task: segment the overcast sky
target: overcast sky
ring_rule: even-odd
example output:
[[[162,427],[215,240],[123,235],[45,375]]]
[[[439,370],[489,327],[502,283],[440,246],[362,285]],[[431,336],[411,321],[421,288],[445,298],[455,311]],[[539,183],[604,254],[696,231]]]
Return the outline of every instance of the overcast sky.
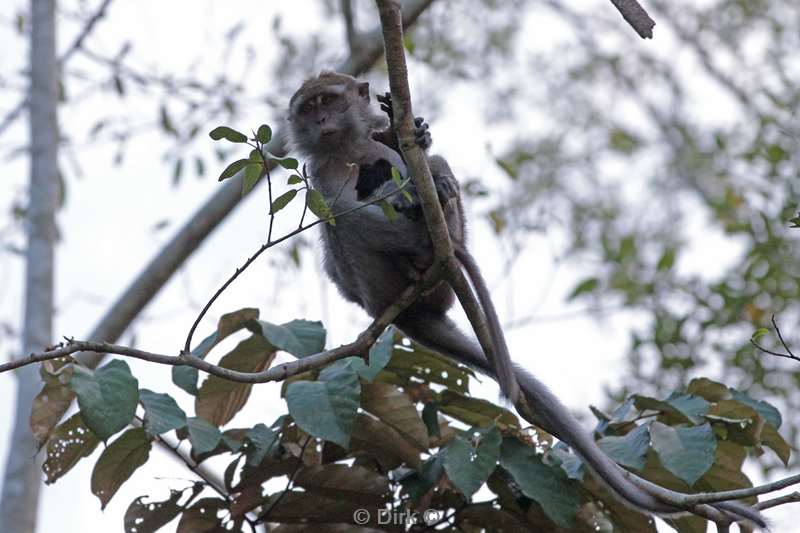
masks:
[[[75,137],[74,158],[61,153],[68,186],[66,207],[57,216],[62,238],[57,251],[56,335],[86,336],[111,302],[201,203],[219,187],[213,176],[222,169],[212,165],[205,179],[196,179],[189,171],[178,187],[171,186],[172,166],[165,163],[163,137],[146,132],[128,146],[123,166],[113,166],[113,144],[86,144],[83,140],[97,117],[141,108],[142,117],[153,117],[156,103],[143,98],[121,100],[111,95],[62,108],[59,122]],[[503,254],[483,217],[472,225],[471,244],[492,287],[502,320],[506,322],[533,314],[543,318],[506,332],[513,357],[533,372],[588,421],[588,404],[603,404],[603,388],[623,370],[629,329],[637,317],[611,313],[600,323],[578,312],[583,304],[565,304],[565,296],[581,276],[575,267],[558,266],[553,259],[553,241],[547,235],[530,236],[526,250],[508,273],[503,271]],[[112,55],[126,39],[134,44],[130,64],[154,72],[187,73],[190,68],[201,76],[221,59],[222,35],[244,17],[250,21],[242,40],[256,42],[268,29],[273,10],[285,10],[284,27],[300,29],[320,20],[316,2],[113,2],[108,16],[88,40],[91,48]],[[266,189],[248,197],[170,282],[121,341],[150,351],[176,354],[194,317],[205,300],[262,241],[266,227]],[[343,302],[322,274],[316,253],[305,254],[301,272],[260,259],[217,301],[199,331],[199,339],[213,329],[216,319],[222,314],[242,307],[260,307],[262,319],[281,323],[297,317],[325,321],[329,347],[348,341],[369,322],[363,310]],[[64,478],[42,491],[40,532],[121,531],[123,511],[138,494],[168,495],[168,487],[183,487],[193,478],[191,473],[155,448],[150,460],[123,486],[103,513],[98,500],[89,491],[90,474],[98,453],[82,461]],[[431,123],[436,150],[447,156],[458,175],[485,177],[488,189],[503,187],[486,151],[487,138],[491,138],[469,91],[457,91]],[[4,159],[8,151],[27,138],[26,122],[20,121],[0,138],[3,178],[0,180],[0,229],[11,205],[23,197],[28,177],[28,162],[22,157]],[[22,310],[23,264],[19,256],[0,254],[0,321],[18,329]],[[0,5],[0,73],[18,72],[25,67],[27,44],[8,24],[28,2],[6,1]],[[271,420],[285,409],[276,385],[256,386],[248,405],[232,423],[239,425]],[[191,398],[171,385],[170,368],[128,360],[142,387],[173,394],[185,409],[192,410]],[[3,470],[13,409],[14,378],[10,374],[0,374],[0,477]],[[260,51],[250,83],[270,83],[262,77],[271,58],[270,46]],[[436,86],[433,73],[412,71],[412,94],[425,94],[423,87]],[[280,117],[247,116],[233,126],[245,130],[266,121],[276,127]],[[0,358],[12,357],[19,348],[15,337],[0,336]],[[77,25],[67,22],[60,27],[59,42],[61,51],[74,39]],[[14,104],[17,98],[11,90],[0,92],[0,116]],[[287,208],[275,233],[295,225],[297,213]],[[481,388],[481,394],[495,401],[498,391],[491,382]],[[195,150],[211,153],[214,144],[205,136]],[[0,236],[3,245],[24,242],[17,236]],[[468,207],[475,218],[486,207],[474,202]],[[243,57],[232,57],[229,72],[244,64]],[[339,29],[331,30],[332,46],[340,46]],[[415,111],[425,115],[425,102],[415,99]],[[240,339],[233,338],[217,349],[220,354]],[[464,136],[463,131],[487,131],[487,136]],[[720,249],[714,261],[737,250]],[[90,63],[75,61],[76,68],[94,69]],[[491,135],[508,135],[509,132],[491,132]],[[155,229],[164,220],[167,227]]]

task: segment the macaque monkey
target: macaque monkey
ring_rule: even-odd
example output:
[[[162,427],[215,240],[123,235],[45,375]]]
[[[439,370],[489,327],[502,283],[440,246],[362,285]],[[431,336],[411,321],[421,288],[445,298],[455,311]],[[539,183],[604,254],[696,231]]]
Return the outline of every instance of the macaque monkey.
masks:
[[[392,192],[396,186],[391,177],[392,166],[406,179],[408,172],[391,131],[378,131],[383,121],[370,107],[369,85],[348,75],[324,71],[320,75],[305,82],[290,99],[288,119],[291,145],[308,158],[308,168],[312,183],[336,213],[360,206],[365,207],[336,218],[336,225],[322,225],[322,242],[325,271],[346,299],[359,305],[372,317],[378,317],[434,261],[432,244],[413,189],[410,200],[400,192],[387,199],[401,215],[391,220],[378,205],[363,205],[373,198]],[[447,281],[442,281],[424,293],[395,319],[394,324],[410,338],[459,362],[478,369],[496,379],[504,395],[513,403],[520,393],[540,419],[545,429],[573,448],[592,472],[623,502],[642,511],[662,515],[676,515],[685,511],[661,501],[631,481],[632,474],[624,470],[607,456],[553,393],[532,375],[511,362],[489,292],[474,260],[466,248],[464,216],[458,184],[446,160],[438,156],[427,157],[457,259],[469,275],[487,319],[492,338],[497,370],[490,364],[479,344],[459,330],[446,314],[454,302],[454,294]],[[721,502],[708,505],[734,519],[766,527],[759,511],[735,502]],[[425,121],[416,120],[416,141],[425,150],[431,145]],[[379,96],[385,110],[391,116],[391,100]]]

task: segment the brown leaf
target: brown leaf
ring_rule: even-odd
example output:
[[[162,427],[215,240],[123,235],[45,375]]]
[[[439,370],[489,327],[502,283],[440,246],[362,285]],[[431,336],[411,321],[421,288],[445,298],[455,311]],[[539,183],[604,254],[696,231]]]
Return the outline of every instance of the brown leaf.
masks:
[[[104,450],[94,467],[91,478],[91,491],[101,500],[101,509],[105,507],[123,483],[141,466],[147,462],[152,444],[150,438],[143,428],[133,428],[127,430]]]
[[[428,432],[415,406],[407,395],[395,386],[387,383],[373,383],[371,384],[362,384],[361,392],[362,408],[377,417],[397,431],[412,444],[422,451],[428,450],[429,446]]]
[[[79,460],[90,455],[101,441],[96,436],[83,422],[80,413],[76,413],[54,430],[47,444],[47,456],[42,468],[47,478],[45,483],[49,484],[54,482],[69,471]]]
[[[219,427],[230,421],[245,404],[252,388],[252,384],[235,382],[211,375],[204,381],[197,394],[195,401],[195,409],[198,416]],[[254,335],[240,343],[230,352],[221,359],[219,365],[225,368],[243,372],[260,372],[269,366],[275,357],[276,349],[260,335]]]
[[[294,482],[296,486],[303,487],[307,492],[327,497],[343,499],[357,503],[363,506],[378,507],[382,508],[387,499],[389,492],[389,479],[364,467],[338,464],[318,465],[304,468],[298,472]]]

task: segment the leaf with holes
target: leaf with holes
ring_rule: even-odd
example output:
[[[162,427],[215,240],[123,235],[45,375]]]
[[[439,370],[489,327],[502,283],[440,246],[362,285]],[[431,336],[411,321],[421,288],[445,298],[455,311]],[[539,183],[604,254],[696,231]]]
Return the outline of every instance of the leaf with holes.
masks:
[[[468,433],[471,438],[457,437],[444,451],[444,468],[451,482],[462,494],[468,498],[478,491],[495,469],[500,455],[500,447],[502,438],[496,426],[492,425],[487,428],[481,429],[471,428]]]
[[[46,483],[49,484],[54,482],[65,474],[81,459],[90,455],[95,449],[100,441],[97,437],[84,423],[80,413],[76,413],[63,423],[56,427],[47,443],[47,454],[42,469],[46,476]]]
[[[169,499],[162,501],[144,501],[149,496],[139,496],[129,505],[124,517],[124,527],[126,533],[154,533],[174,519],[199,493],[204,487],[204,483],[196,483],[191,487],[180,491],[171,489]],[[178,503],[185,492],[189,490],[193,491],[182,505]]]

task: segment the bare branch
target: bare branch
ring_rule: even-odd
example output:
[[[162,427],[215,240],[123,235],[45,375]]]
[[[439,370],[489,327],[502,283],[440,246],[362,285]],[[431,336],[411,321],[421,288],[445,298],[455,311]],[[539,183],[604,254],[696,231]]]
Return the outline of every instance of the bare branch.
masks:
[[[0,373],[36,363],[65,357],[78,352],[109,353],[172,366],[190,366],[207,373],[231,381],[245,383],[261,383],[284,380],[289,377],[317,368],[346,357],[366,354],[383,330],[409,305],[426,289],[441,279],[441,268],[432,266],[423,275],[419,282],[407,288],[396,301],[392,304],[360,334],[354,342],[315,354],[259,372],[241,372],[218,366],[185,352],[177,356],[165,355],[103,342],[80,341],[69,339],[62,345],[51,350],[31,354],[24,358],[0,365]]]
[[[67,62],[76,51],[80,49],[85,39],[89,36],[96,26],[99,21],[104,17],[112,0],[104,0],[95,13],[86,21],[85,25],[72,43],[58,60],[58,66],[63,68],[63,64]],[[11,125],[28,106],[28,100],[24,96],[6,115],[0,123],[0,135]]]
[[[635,0],[611,0],[612,3],[622,15],[623,17],[643,39],[653,38],[653,28],[656,24],[644,8]]]
[[[800,502],[800,492],[794,492],[783,496],[768,500],[763,501],[758,503],[753,506],[760,510],[764,510],[785,504],[792,503]]]
[[[771,319],[772,323],[780,342],[786,351],[786,353],[777,352],[766,348],[762,345],[754,338],[750,339],[751,343],[759,350],[773,356],[791,359],[796,361],[800,361],[800,357],[797,357],[792,351],[790,347],[783,337],[782,333],[776,321],[774,313]]]

